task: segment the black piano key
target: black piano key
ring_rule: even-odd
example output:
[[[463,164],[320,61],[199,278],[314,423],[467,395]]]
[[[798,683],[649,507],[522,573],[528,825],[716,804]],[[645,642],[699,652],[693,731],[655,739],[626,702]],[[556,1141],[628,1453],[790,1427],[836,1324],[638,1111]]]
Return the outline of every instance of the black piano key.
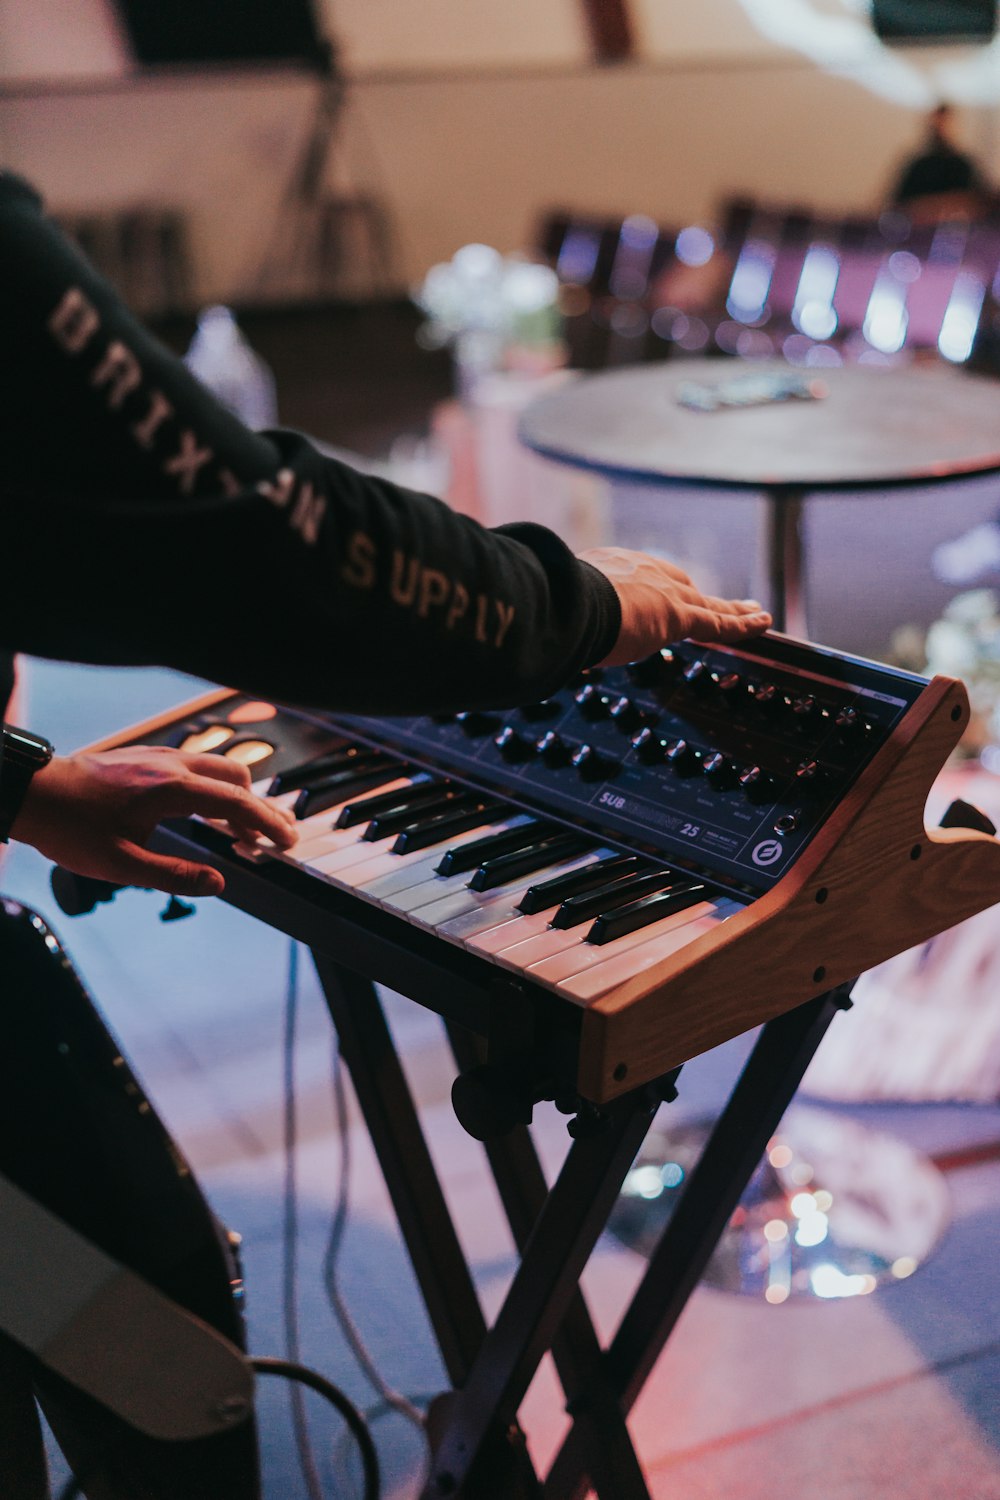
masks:
[[[321,783],[303,788],[299,793],[293,806],[293,813],[296,819],[300,820],[344,802],[346,797],[373,789],[404,774],[407,768],[395,763],[383,760],[375,763],[365,762],[356,769],[342,770],[327,777]]]
[[[594,891],[569,898],[562,903],[554,915],[550,926],[565,929],[594,918],[613,908],[678,883],[680,879],[676,872],[660,867],[647,874],[642,874],[611,883]]]
[[[336,749],[289,768],[275,775],[267,791],[267,797],[273,797],[314,784],[329,775],[358,763],[361,758],[375,758],[379,753],[366,746],[342,745]]]
[[[382,813],[409,806],[416,807],[423,802],[434,799],[446,783],[433,778],[426,773],[419,773],[413,777],[411,787],[398,787],[390,791],[370,795],[348,803],[343,807],[335,824],[336,828],[349,828],[368,821]]]
[[[606,944],[619,937],[655,923],[699,903],[707,898],[707,888],[702,884],[684,883],[678,888],[648,895],[597,917],[586,937],[588,943],[598,945]]]
[[[529,845],[522,849],[494,857],[481,864],[469,882],[471,889],[481,892],[489,890],[549,865],[555,864],[587,849],[595,847],[592,840],[570,832]]]
[[[406,854],[430,847],[450,837],[494,822],[504,815],[506,808],[500,802],[477,796],[472,805],[432,815],[405,827],[392,845],[391,853]]]
[[[487,860],[534,844],[543,838],[552,836],[559,831],[555,825],[537,820],[529,820],[511,829],[507,829],[464,844],[446,852],[441,861],[435,868],[439,875],[453,875],[476,869]]]
[[[470,795],[457,785],[441,783],[437,789],[437,797],[426,798],[416,809],[409,803],[396,810],[390,810],[375,817],[360,836],[365,841],[377,841],[389,836],[398,834],[405,828],[435,813],[452,810],[451,805],[463,799],[461,805],[465,805],[464,799]]]
[[[622,854],[609,856],[583,868],[530,886],[515,909],[526,915],[533,914],[576,895],[603,886],[613,879],[618,879],[650,868],[649,862],[636,857]]]

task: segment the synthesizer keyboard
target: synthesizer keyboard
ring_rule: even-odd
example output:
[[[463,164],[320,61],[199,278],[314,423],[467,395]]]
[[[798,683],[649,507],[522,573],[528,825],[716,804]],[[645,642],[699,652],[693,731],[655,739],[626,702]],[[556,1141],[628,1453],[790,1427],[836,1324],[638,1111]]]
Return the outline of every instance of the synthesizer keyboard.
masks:
[[[961,828],[927,834],[922,820],[927,791],[967,723],[968,704],[960,682],[924,678],[772,634],[740,647],[680,642],[626,668],[592,669],[546,700],[510,710],[384,719],[279,706],[222,690],[118,735],[110,743],[162,743],[234,757],[251,767],[256,791],[295,809],[301,838],[288,853],[243,854],[216,829],[192,821],[165,829],[160,846],[210,859],[226,872],[229,899],[301,936],[300,906],[313,909],[307,933],[343,961],[448,1013],[449,991],[487,995],[483,1033],[498,1031],[498,1006],[531,1011],[583,1098],[600,1103],[841,982],[1000,898],[1000,848],[988,834]],[[444,953],[448,974],[438,998],[423,968]]]

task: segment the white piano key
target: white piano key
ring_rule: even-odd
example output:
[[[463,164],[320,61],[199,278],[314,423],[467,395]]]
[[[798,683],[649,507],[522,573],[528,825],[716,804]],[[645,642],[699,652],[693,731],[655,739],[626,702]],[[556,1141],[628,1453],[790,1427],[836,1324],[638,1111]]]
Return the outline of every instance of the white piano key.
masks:
[[[358,801],[358,794],[346,794],[342,801],[299,822],[299,839],[297,848],[314,853],[313,846],[319,842],[328,843],[330,848],[339,847],[346,839],[360,837],[368,823],[361,823],[349,829],[335,829],[335,824],[343,807]],[[412,777],[402,777],[377,789],[379,793],[407,789],[412,785]]]
[[[368,844],[366,848],[373,852],[368,860],[349,861],[335,867],[335,871],[351,889],[364,890],[366,897],[372,884],[405,868],[411,863],[433,866],[449,848],[483,834],[483,825],[464,835],[449,835],[436,845],[408,854],[394,852],[395,835],[390,837],[387,848],[381,848],[384,841]],[[462,878],[468,881],[468,874]]]
[[[461,935],[470,938],[469,946],[481,952],[496,953],[521,941],[547,931],[559,904],[555,903],[539,912],[527,915],[518,911],[518,902],[527,887],[523,887],[514,899],[496,912],[490,927],[467,927]],[[594,855],[588,854],[568,862],[545,878],[553,878],[557,875],[567,875],[594,862]]]
[[[439,932],[442,925],[459,916],[477,913],[490,912],[501,903],[509,900],[514,893],[524,888],[523,878],[483,893],[472,891],[465,882],[457,889],[410,910],[410,920],[420,926]],[[469,871],[459,878],[466,882],[470,879],[473,872]],[[492,916],[486,916],[486,922],[490,921]]]
[[[575,1001],[588,1001],[598,997],[693,942],[742,908],[738,903],[725,902],[712,911],[685,922],[670,931],[663,932],[632,950],[608,958],[605,963],[596,965],[557,984],[556,989]],[[607,954],[614,944],[609,944],[602,950]],[[699,908],[690,908],[685,917]]]
[[[437,924],[436,929],[454,940],[465,943],[475,934],[510,921],[516,914],[516,906],[527,886],[527,879],[523,875],[508,883],[483,893],[466,890],[464,901],[461,892],[456,892],[446,913],[442,906],[439,911],[436,902]],[[568,872],[579,864],[580,855],[571,860],[563,860],[546,868],[545,874],[554,876]],[[421,917],[430,916],[429,909],[419,908]],[[464,879],[471,878],[472,871]]]
[[[397,857],[396,866],[369,888],[367,894],[380,901],[402,893],[410,887],[427,882],[440,862],[445,851],[484,837],[489,833],[497,833],[518,827],[529,821],[525,814],[501,821],[490,820],[462,834],[448,836],[435,845]],[[442,895],[449,889],[444,881],[459,879],[465,884],[471,877],[472,870],[453,877],[438,877]]]
[[[510,941],[492,951],[501,963],[511,969],[527,969],[544,959],[552,959],[553,954],[565,953],[568,948],[576,948],[588,934],[592,924],[588,922],[580,922],[580,927],[541,927],[533,932],[525,932],[520,940],[509,934]],[[550,922],[558,907],[552,906],[545,912],[538,912],[538,916],[547,916]]]
[[[657,939],[706,916],[714,915],[721,906],[725,906],[727,916],[737,905],[726,898],[708,900],[663,918],[656,924],[624,935],[605,945],[594,945],[586,943],[586,935],[592,925],[589,921],[570,931],[576,935],[576,941],[528,964],[526,971],[529,977],[540,979],[557,986],[595,967]],[[516,964],[512,950],[508,950],[501,961]]]
[[[352,842],[326,852],[319,853],[306,862],[306,867],[327,877],[340,877],[354,865],[365,862],[388,852],[396,835],[390,835],[380,840],[369,842],[360,838],[358,829],[341,831],[354,835]]]

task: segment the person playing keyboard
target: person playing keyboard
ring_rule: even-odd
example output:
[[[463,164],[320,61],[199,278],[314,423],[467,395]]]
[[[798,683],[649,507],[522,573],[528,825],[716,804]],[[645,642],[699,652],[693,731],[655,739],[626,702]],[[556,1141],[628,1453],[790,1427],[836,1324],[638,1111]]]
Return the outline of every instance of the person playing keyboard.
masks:
[[[0,589],[0,650],[108,664],[161,664],[299,703],[381,714],[488,708],[543,698],[585,666],[634,660],[681,636],[737,641],[766,629],[771,619],[756,602],[706,597],[679,567],[641,553],[601,547],[575,557],[555,534],[531,521],[488,530],[430,497],[355,471],[292,431],[251,432],[218,403],[129,312],[115,293],[47,218],[37,193],[12,174],[0,174],[0,263],[5,339],[0,428],[3,450],[3,585]],[[73,867],[89,849],[87,873],[122,878],[121,841],[141,850],[151,799],[127,752],[117,761],[51,762],[31,778],[11,830]],[[205,868],[172,873],[177,891],[218,889]],[[287,843],[288,833],[273,815],[265,827],[243,812],[245,831]],[[213,776],[215,799],[246,795],[245,777],[227,792],[203,762],[192,774]],[[107,841],[84,836],[97,811],[106,821]],[[139,856],[149,883],[163,883],[168,871]],[[192,769],[178,760],[169,773],[183,781]]]

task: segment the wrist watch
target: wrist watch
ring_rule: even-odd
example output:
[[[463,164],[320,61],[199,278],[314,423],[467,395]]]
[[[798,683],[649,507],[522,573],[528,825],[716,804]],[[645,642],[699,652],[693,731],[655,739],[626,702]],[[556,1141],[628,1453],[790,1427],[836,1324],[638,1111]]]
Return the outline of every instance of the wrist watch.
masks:
[[[54,754],[53,746],[49,741],[31,732],[5,723],[0,731],[0,842],[7,842],[14,822],[21,808],[32,778],[38,771],[48,765]]]

